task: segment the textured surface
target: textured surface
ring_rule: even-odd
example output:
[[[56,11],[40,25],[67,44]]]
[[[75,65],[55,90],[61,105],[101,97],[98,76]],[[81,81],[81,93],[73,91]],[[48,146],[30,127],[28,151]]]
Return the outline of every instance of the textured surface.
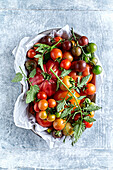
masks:
[[[112,74],[113,70],[113,43],[112,39],[113,35],[113,3],[111,0],[101,1],[97,0],[81,1],[72,0],[68,1],[60,0],[56,1],[48,0],[47,1],[41,0],[35,2],[32,0],[28,1],[16,0],[0,0],[0,63],[1,67],[0,76],[0,99],[1,97],[0,107],[0,169],[9,168],[7,169],[26,170],[31,170],[35,168],[40,169],[89,169],[94,170],[102,169],[109,170],[113,169],[113,118],[113,78]],[[20,84],[12,84],[11,80],[15,75],[13,67],[14,57],[11,52],[14,48],[24,36],[31,36],[47,29],[57,27],[61,27],[67,24],[74,28],[77,33],[88,36],[89,40],[94,42],[98,45],[97,55],[99,56],[106,73],[106,77],[102,86],[98,92],[97,97],[97,103],[103,107],[102,111],[97,111],[95,117],[97,120],[92,128],[85,131],[78,143],[73,147],[65,145],[62,147],[50,150],[46,144],[46,142],[28,130],[17,128],[13,122],[13,110],[14,104],[21,90]]]

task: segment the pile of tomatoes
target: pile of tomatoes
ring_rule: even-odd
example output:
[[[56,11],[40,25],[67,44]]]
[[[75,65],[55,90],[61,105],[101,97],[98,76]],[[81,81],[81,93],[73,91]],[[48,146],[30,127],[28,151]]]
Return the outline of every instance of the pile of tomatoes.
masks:
[[[50,71],[50,67],[68,88],[71,88],[73,84],[72,85],[71,81],[75,83],[74,85],[77,86],[78,78],[80,82],[82,78],[90,74],[90,77],[85,87],[80,89],[80,93],[73,89],[72,90],[76,97],[85,96],[87,97],[81,100],[78,100],[79,105],[83,108],[84,101],[89,99],[89,103],[93,105],[94,103],[91,101],[96,91],[95,80],[95,75],[101,74],[102,70],[101,65],[97,65],[98,59],[93,55],[97,48],[96,44],[90,43],[87,37],[83,36],[79,37],[75,42],[74,38],[70,39],[64,39],[58,36],[54,38],[49,36],[45,36],[39,40],[36,44],[45,44],[51,46],[56,43],[59,42],[55,48],[51,50],[48,54],[43,56],[43,65],[45,76],[42,72],[41,68],[38,63],[38,58],[35,58],[35,56],[40,53],[35,49],[39,48],[34,45],[27,53],[27,57],[28,59],[25,64],[28,74],[34,69],[36,69],[36,73],[34,77],[29,79],[32,85],[38,85],[40,89],[34,101],[29,104],[29,109],[30,113],[36,117],[36,122],[43,127],[48,127],[47,132],[52,134],[54,138],[58,138],[64,136],[73,135],[73,128],[72,123],[80,119],[81,115],[79,113],[74,116],[75,117],[67,122],[66,123],[66,119],[60,118],[63,111],[61,109],[58,113],[56,110],[58,103],[57,101],[61,100],[67,96],[67,98],[66,99],[73,95],[69,94],[67,95],[67,89],[61,84],[57,88],[57,77]],[[61,78],[62,71],[66,70],[72,70],[69,74]],[[89,128],[94,124],[84,121],[85,127]],[[77,102],[72,98],[69,102],[74,105]],[[88,115],[93,118],[94,112],[92,112]],[[59,40],[63,40],[60,43]]]

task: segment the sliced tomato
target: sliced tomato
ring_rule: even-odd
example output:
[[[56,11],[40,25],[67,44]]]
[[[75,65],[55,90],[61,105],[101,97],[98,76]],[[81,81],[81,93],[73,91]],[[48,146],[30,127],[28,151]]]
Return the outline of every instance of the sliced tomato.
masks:
[[[39,112],[37,112],[36,115],[36,120],[40,126],[41,125],[43,127],[48,127],[52,126],[52,122],[48,122],[50,121],[40,119],[39,114]]]

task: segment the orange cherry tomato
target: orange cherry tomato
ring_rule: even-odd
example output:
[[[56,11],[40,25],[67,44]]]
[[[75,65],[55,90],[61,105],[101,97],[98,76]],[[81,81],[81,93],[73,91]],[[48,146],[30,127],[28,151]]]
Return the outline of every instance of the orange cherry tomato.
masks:
[[[61,61],[60,66],[61,67],[67,70],[71,67],[71,61],[69,59],[65,59]]]
[[[36,53],[34,49],[30,49],[27,53],[27,57],[30,58],[35,58],[33,57],[37,54]]]
[[[62,51],[60,49],[56,48],[54,48],[50,53],[51,58],[55,61],[57,58],[61,58],[62,60]]]
[[[89,113],[91,114],[87,115],[92,118],[93,117],[94,117],[95,112],[93,111]]]
[[[63,59],[67,59],[71,61],[72,62],[73,61],[73,57],[71,53],[69,52],[64,52],[63,55]]]
[[[70,82],[70,78],[72,77],[69,76],[65,76],[62,81],[68,88],[72,87],[72,84]],[[67,91],[66,86],[65,88],[63,84],[61,84],[60,89],[64,91]],[[73,81],[73,78],[72,79]]]
[[[46,111],[40,111],[39,113],[39,117],[42,119],[46,119],[47,118],[47,114]]]
[[[48,102],[49,107],[52,108],[56,106],[56,101],[53,99],[49,99]]]
[[[47,100],[43,99],[39,101],[38,104],[38,108],[41,110],[46,110],[48,108],[48,104]]]
[[[94,84],[90,83],[89,82],[86,86],[86,90],[84,91],[86,95],[92,95],[96,92],[96,88]]]
[[[59,131],[63,129],[64,129],[65,125],[65,120],[58,118],[60,119],[56,119],[53,123],[54,130],[55,129]]]

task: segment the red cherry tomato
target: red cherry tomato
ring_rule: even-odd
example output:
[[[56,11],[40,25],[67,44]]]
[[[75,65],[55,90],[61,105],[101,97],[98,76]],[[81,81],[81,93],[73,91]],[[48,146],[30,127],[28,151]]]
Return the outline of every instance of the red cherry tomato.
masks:
[[[36,116],[36,120],[40,126],[41,125],[43,127],[48,127],[52,126],[52,122],[48,122],[50,121],[40,119],[39,114],[37,111]]]
[[[55,42],[55,44],[59,41],[63,39],[59,36],[58,36],[54,38]],[[58,42],[57,47],[60,47],[61,45],[61,43],[59,43]]]
[[[38,104],[38,108],[43,111],[47,109],[48,108],[48,104],[47,100],[43,99],[39,101]]]
[[[40,91],[37,95],[37,98],[40,99],[47,99],[47,95],[44,91]]]
[[[50,53],[51,58],[55,61],[57,58],[61,58],[62,60],[62,51],[60,49],[56,48],[54,48]]]
[[[94,84],[90,83],[89,82],[86,86],[86,90],[84,92],[88,95],[92,95],[96,92],[96,88]]]
[[[86,36],[84,36],[80,37],[80,39],[78,41],[79,45],[82,46],[88,45],[89,40],[88,39]]]
[[[53,99],[49,99],[48,102],[49,107],[52,108],[56,106],[56,101]]]
[[[86,128],[91,128],[93,124],[93,121],[92,123],[86,122],[84,119],[83,122],[84,123]]]
[[[34,110],[37,112],[39,112],[38,103],[37,101],[34,105]]]
[[[56,119],[53,123],[54,130],[55,129],[59,131],[63,129],[64,129],[65,125],[65,120],[58,118],[60,119]]]
[[[77,121],[80,117],[81,119],[81,114],[79,113],[75,115],[74,120]]]
[[[37,54],[36,53],[34,49],[30,49],[27,53],[27,57],[30,58],[35,58],[33,57]]]
[[[71,67],[71,61],[67,59],[65,59],[61,61],[60,66],[61,67],[67,70]]]

